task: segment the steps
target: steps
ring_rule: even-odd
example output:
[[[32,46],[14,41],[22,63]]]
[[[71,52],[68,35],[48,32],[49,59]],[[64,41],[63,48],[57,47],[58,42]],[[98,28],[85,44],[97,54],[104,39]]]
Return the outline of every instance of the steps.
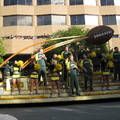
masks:
[[[0,104],[13,104],[30,103],[36,103],[53,102],[72,101],[89,100],[99,99],[114,98],[120,98],[120,82],[118,82],[114,83],[111,76],[110,82],[110,86],[111,90],[102,90],[102,85],[101,80],[102,78],[100,74],[95,74],[94,77],[93,83],[93,87],[95,90],[96,91],[91,91],[85,92],[84,89],[84,78],[83,76],[79,76],[80,91],[81,91],[82,96],[78,96],[72,97],[70,95],[70,89],[66,89],[65,86],[64,82],[61,82],[61,93],[62,97],[58,97],[58,94],[57,87],[55,87],[54,94],[52,98],[48,98],[50,97],[51,90],[51,86],[50,77],[47,78],[48,86],[45,86],[44,88],[43,83],[40,87],[39,85],[39,90],[40,94],[34,94],[30,95],[29,92],[30,92],[29,88],[30,86],[29,79],[27,78],[22,78],[22,82],[23,81],[21,84],[22,88],[22,94],[20,95],[18,95],[18,92],[16,87],[15,90],[14,95],[11,95],[11,91],[5,89],[6,87],[5,82],[0,83],[0,88],[3,88],[4,90],[2,95],[0,97]]]

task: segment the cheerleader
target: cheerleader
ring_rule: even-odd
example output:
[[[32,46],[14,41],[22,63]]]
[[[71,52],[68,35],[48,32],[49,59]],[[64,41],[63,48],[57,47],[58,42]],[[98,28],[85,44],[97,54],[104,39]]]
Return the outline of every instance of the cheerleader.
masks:
[[[57,85],[58,91],[58,97],[61,97],[60,82],[60,76],[59,78],[60,74],[61,73],[59,73],[61,69],[62,71],[62,67],[61,64],[57,64],[57,61],[54,60],[53,62],[53,66],[52,64],[50,68],[51,76],[51,82],[52,86],[51,89],[51,93],[50,97],[54,96],[53,95],[55,83]]]
[[[40,69],[40,65],[39,64],[35,64],[35,60],[33,63],[33,68],[32,72],[30,76],[30,86],[31,84],[30,89],[30,94],[33,94],[34,83],[36,87],[36,94],[39,94],[38,89],[39,91],[38,85],[39,87],[38,79],[38,75],[37,70]]]
[[[17,62],[19,61],[14,61],[13,69],[12,82],[12,88],[11,93],[13,96],[14,92],[15,85],[17,85],[19,93],[20,94],[21,94],[21,90],[20,81],[20,77],[21,67],[23,63],[22,61]]]

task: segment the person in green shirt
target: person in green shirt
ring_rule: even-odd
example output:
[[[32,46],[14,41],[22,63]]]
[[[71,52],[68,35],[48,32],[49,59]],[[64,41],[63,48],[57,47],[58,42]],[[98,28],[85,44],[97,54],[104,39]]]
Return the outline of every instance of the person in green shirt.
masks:
[[[92,60],[87,58],[87,55],[84,54],[83,57],[83,59],[80,64],[81,68],[84,70],[84,74],[85,86],[85,91],[88,91],[88,87],[87,83],[89,82],[89,90],[92,91],[93,91],[93,77],[92,79],[93,75],[93,67]]]
[[[71,53],[69,50],[69,47],[67,46],[65,46],[65,50],[61,53],[61,55],[63,59],[63,79],[66,83],[66,87],[68,88],[69,87],[68,76],[67,69],[66,65],[68,61],[68,58]]]
[[[74,87],[76,88],[76,95],[79,96],[81,95],[80,92],[79,84],[77,71],[78,69],[76,62],[75,63],[74,58],[72,54],[71,56],[70,54],[69,59],[67,63],[67,70],[69,71],[70,83],[71,95],[74,96],[75,96]]]
[[[41,78],[42,77],[44,81],[44,85],[46,86],[47,85],[46,76],[46,62],[45,62],[47,59],[45,55],[44,53],[43,55],[43,50],[41,47],[39,53],[37,53],[35,58],[37,62],[40,66],[40,69],[38,71],[38,80],[40,84],[41,82],[40,80]]]
[[[114,50],[113,55],[114,69],[114,82],[118,81],[117,80],[117,75],[120,82],[120,53],[118,47],[115,47]]]

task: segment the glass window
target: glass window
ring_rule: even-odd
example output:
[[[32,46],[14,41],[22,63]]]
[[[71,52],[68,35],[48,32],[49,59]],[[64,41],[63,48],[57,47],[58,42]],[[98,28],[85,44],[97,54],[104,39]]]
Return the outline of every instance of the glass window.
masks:
[[[89,5],[96,6],[96,0],[90,0],[92,1],[86,0],[84,0],[84,5]]]
[[[10,4],[10,0],[4,0],[4,6],[8,6]]]
[[[84,25],[85,23],[85,19],[84,15],[71,15],[71,25]]]
[[[37,19],[37,24],[38,26],[43,25],[51,25],[51,15],[41,15],[43,16],[38,16]]]
[[[56,5],[64,5],[64,0],[51,0],[51,4]]]
[[[44,5],[51,4],[51,0],[37,0],[37,5]]]
[[[115,7],[116,6],[120,6],[120,0],[114,0]]]
[[[17,0],[10,0],[10,5],[17,5]]]
[[[83,5],[83,0],[70,0],[70,5]]]
[[[32,26],[32,16],[4,16],[3,19],[3,26]]]
[[[98,16],[94,15],[85,15],[85,24],[88,25],[98,25]]]
[[[15,16],[5,16],[3,19],[3,26],[16,26],[17,24],[17,17]]]
[[[120,25],[120,16],[116,16],[117,24],[118,25]]]
[[[114,5],[114,0],[101,0],[101,6]]]
[[[16,4],[21,5],[25,5],[25,0],[16,0],[19,2]]]
[[[103,25],[116,25],[117,24],[116,21],[116,16],[115,15],[111,15],[109,16],[102,16],[103,21]]]
[[[4,6],[13,5],[32,5],[32,0],[4,0]]]
[[[52,15],[52,25],[65,25],[66,23],[66,17],[61,15]]]

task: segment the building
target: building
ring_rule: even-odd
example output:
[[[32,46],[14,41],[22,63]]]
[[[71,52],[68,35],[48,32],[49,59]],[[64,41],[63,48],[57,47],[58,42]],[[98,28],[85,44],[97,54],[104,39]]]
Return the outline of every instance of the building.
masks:
[[[83,26],[90,29],[98,25],[107,25],[114,29],[115,32],[113,37],[110,41],[109,43],[111,47],[112,48],[119,45],[120,41],[119,37],[120,35],[120,0],[0,0],[0,37],[4,37],[9,38],[6,40],[6,44],[7,54],[12,54],[18,51],[27,46],[38,42],[42,40],[41,38],[58,30],[67,29],[69,26],[74,25],[79,26]],[[39,48],[39,44],[38,46],[33,47],[21,52],[22,56],[24,54],[29,55]],[[32,36],[32,40],[30,36]],[[23,39],[26,38],[28,39]]]

